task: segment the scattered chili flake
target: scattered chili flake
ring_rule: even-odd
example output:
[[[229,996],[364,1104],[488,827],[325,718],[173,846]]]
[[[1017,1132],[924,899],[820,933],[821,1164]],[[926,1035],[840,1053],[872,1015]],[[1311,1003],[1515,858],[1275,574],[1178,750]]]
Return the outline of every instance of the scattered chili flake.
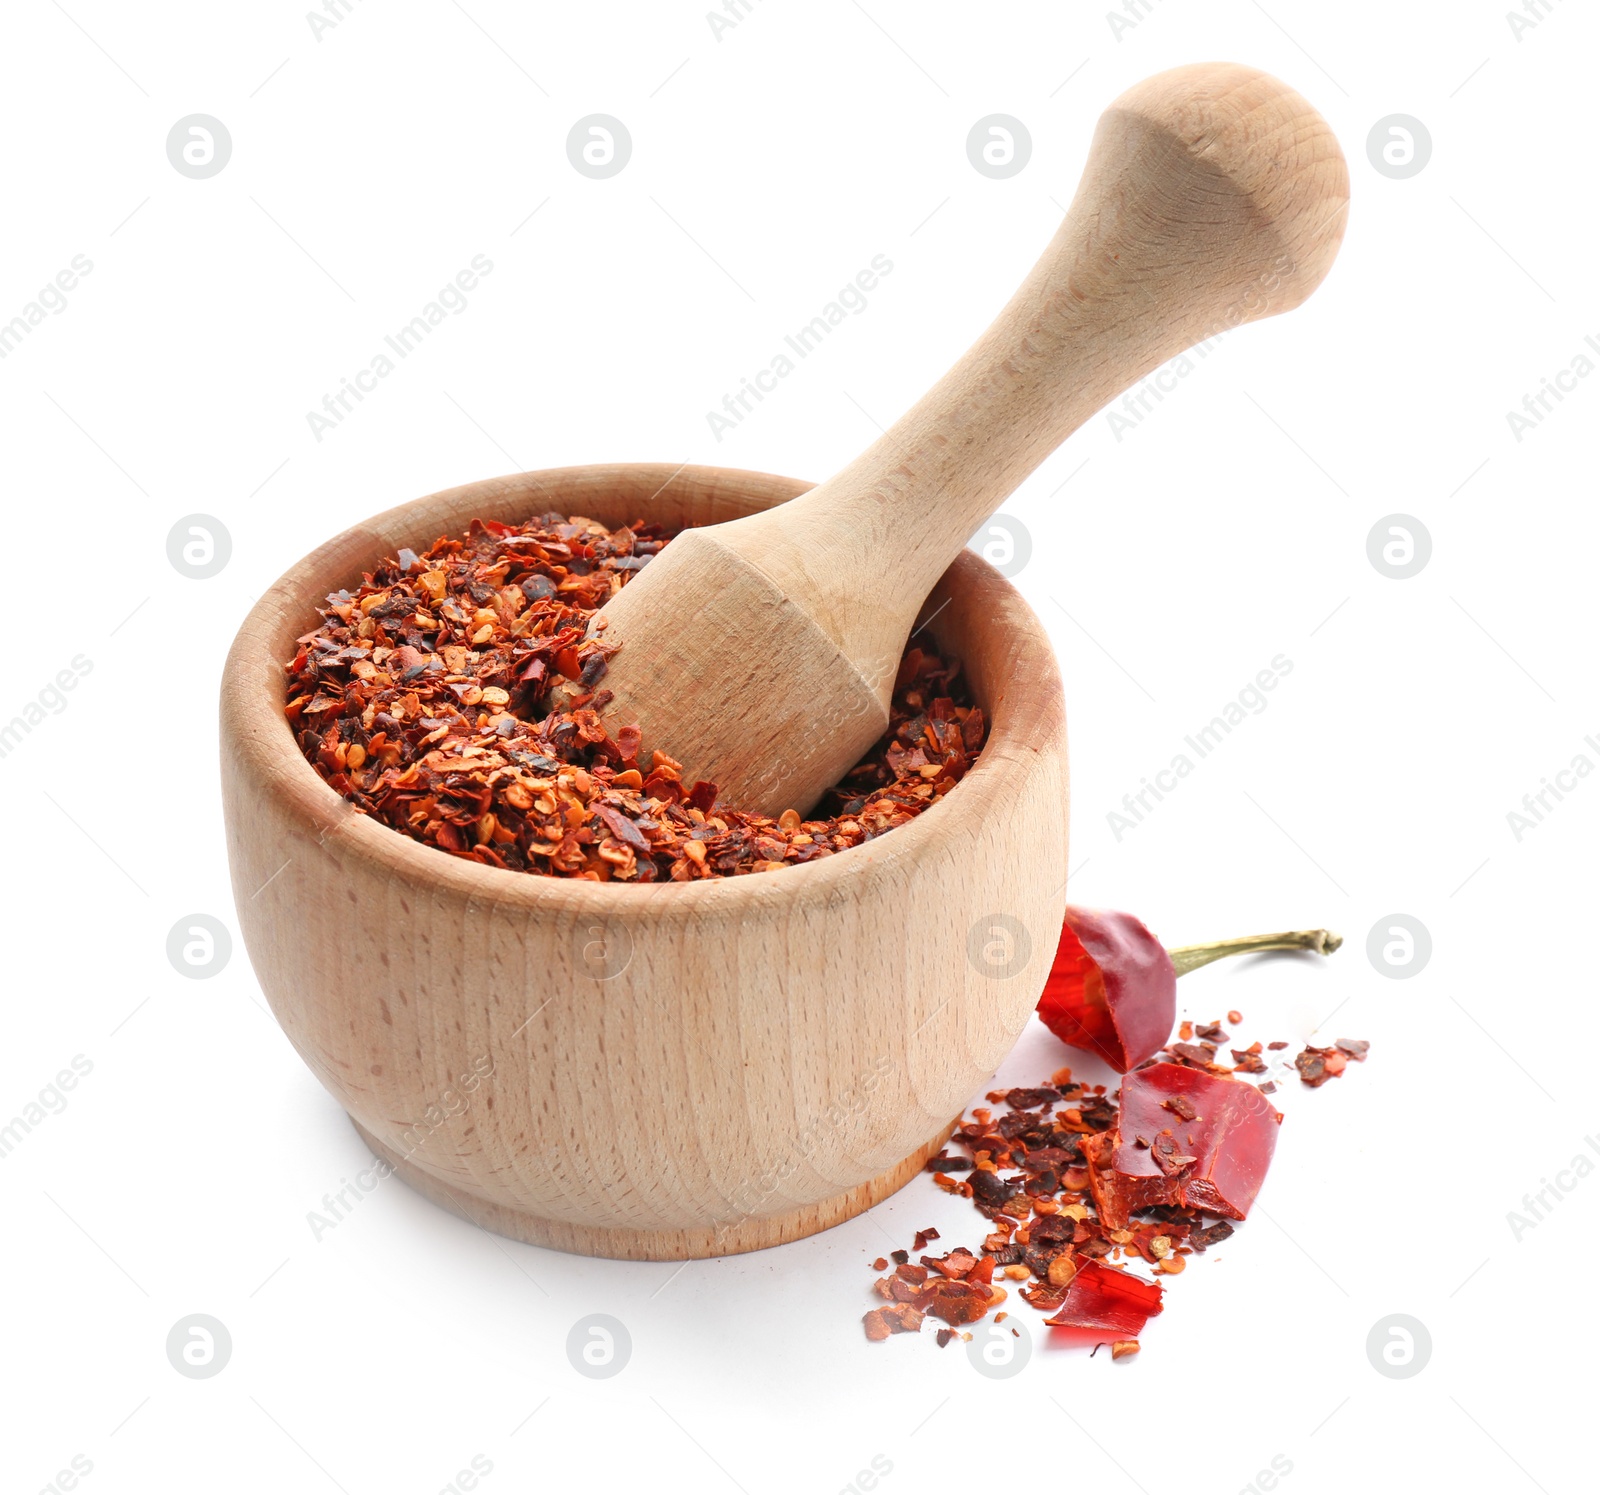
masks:
[[[1160,1285],[1098,1261],[1090,1261],[1079,1270],[1068,1287],[1061,1308],[1045,1322],[1049,1325],[1104,1330],[1130,1337],[1138,1336],[1151,1316],[1161,1313],[1163,1290]]]
[[[960,685],[959,665],[912,645],[901,658],[887,734],[805,820],[793,809],[774,820],[716,804],[715,785],[682,782],[681,765],[660,751],[639,762],[640,732],[630,725],[610,735],[597,714],[612,698],[600,685],[614,645],[588,633],[591,618],[671,541],[671,533],[642,521],[614,531],[584,516],[546,513],[517,526],[475,519],[463,535],[384,560],[356,586],[328,595],[319,625],[301,637],[287,668],[286,713],[305,756],[332,787],[362,812],[422,843],[493,867],[599,881],[680,882],[766,871],[816,860],[872,840],[935,805],[966,774],[985,740],[985,718]]]
[[[1111,1350],[1112,1358],[1114,1362],[1137,1354],[1140,1349],[1140,1343],[1135,1337],[1112,1342]]]
[[[888,1306],[868,1311],[863,1320],[866,1336],[871,1341],[882,1340],[895,1333],[920,1331],[924,1314],[910,1303],[897,1303]]]
[[[993,1169],[975,1168],[968,1181],[974,1198],[982,1205],[997,1209],[1003,1206],[1010,1197],[1010,1190]]]
[[[1243,1021],[1243,1016],[1238,1010],[1230,1010],[1227,1015],[1227,1020],[1236,1027],[1240,1025]]]
[[[1253,1087],[1229,1078],[1200,1074],[1181,1066],[1160,1063],[1126,1076],[1122,1088],[1122,1108],[1117,1127],[1096,1137],[1084,1150],[1090,1166],[1091,1187],[1101,1219],[1114,1229],[1124,1226],[1132,1212],[1155,1205],[1176,1205],[1243,1220],[1265,1177],[1274,1152],[1281,1117]],[[1165,1100],[1178,1093],[1193,1096],[1200,1120],[1180,1124],[1176,1134],[1161,1126]],[[1153,1135],[1152,1147],[1146,1152],[1123,1141],[1123,1135]]]
[[[1010,1286],[1051,1324],[1116,1335],[1103,1343],[1135,1346],[1145,1319],[1161,1308],[1163,1286],[1184,1273],[1191,1258],[1230,1238],[1252,1204],[1273,1154],[1281,1116],[1262,1098],[1278,1088],[1271,1080],[1249,1085],[1215,1062],[1216,1045],[1190,1034],[1124,1076],[1116,1093],[1073,1082],[1070,1068],[1057,1069],[1047,1085],[996,1090],[955,1127],[948,1147],[926,1165],[938,1188],[969,1198],[986,1223],[979,1244],[911,1262],[907,1251],[894,1251],[895,1272],[874,1282],[874,1293],[890,1305],[866,1316],[869,1339],[904,1332],[907,1315],[874,1320],[873,1313],[905,1310],[946,1324],[934,1336],[941,1347],[1001,1305]],[[1332,1050],[1309,1050],[1327,1078],[1329,1054],[1337,1066],[1366,1057],[1365,1041],[1340,1039]],[[1251,1073],[1264,1051],[1288,1046],[1254,1042],[1231,1053]],[[914,1250],[921,1253],[937,1232],[916,1231]]]
[[[1308,1045],[1295,1057],[1294,1064],[1304,1082],[1315,1089],[1331,1079],[1342,1075],[1352,1058],[1364,1062],[1369,1045],[1363,1040],[1339,1040],[1333,1048],[1318,1048]]]
[[[1189,1235],[1189,1244],[1194,1251],[1203,1253],[1208,1246],[1216,1244],[1228,1238],[1234,1233],[1235,1227],[1231,1222],[1225,1219],[1219,1219],[1210,1225],[1192,1230]]]
[[[1005,1103],[1014,1111],[1028,1110],[1052,1106],[1061,1099],[1060,1093],[1052,1087],[1038,1087],[1029,1089],[1021,1088],[1014,1088],[1004,1094]]]

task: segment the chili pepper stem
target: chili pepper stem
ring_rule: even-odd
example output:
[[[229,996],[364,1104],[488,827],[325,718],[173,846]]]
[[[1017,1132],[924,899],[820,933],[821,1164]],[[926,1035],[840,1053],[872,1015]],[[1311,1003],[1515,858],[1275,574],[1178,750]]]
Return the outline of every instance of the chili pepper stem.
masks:
[[[1305,950],[1324,955],[1331,954],[1343,944],[1342,936],[1325,929],[1315,929],[1248,936],[1218,942],[1197,944],[1173,948],[1168,953],[1177,975],[1181,976],[1215,961],[1231,956],[1277,950]]]

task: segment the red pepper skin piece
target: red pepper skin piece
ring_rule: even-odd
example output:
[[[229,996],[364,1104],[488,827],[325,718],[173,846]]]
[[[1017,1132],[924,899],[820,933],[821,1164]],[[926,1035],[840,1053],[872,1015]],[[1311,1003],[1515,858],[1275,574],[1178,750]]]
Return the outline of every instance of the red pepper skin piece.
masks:
[[[1092,1190],[1103,1222],[1111,1229],[1124,1228],[1130,1211],[1161,1204],[1176,1205],[1243,1221],[1258,1194],[1273,1157],[1282,1117],[1252,1084],[1179,1065],[1158,1064],[1126,1076],[1122,1084],[1116,1130],[1091,1151],[1086,1147]],[[1155,1144],[1164,1132],[1169,1133],[1178,1154],[1195,1160],[1169,1172],[1160,1165],[1154,1146],[1138,1147],[1136,1138]],[[1179,1094],[1187,1097],[1197,1113],[1192,1121],[1184,1120],[1163,1103]]]
[[[1162,1312],[1162,1286],[1095,1260],[1088,1260],[1081,1265],[1072,1280],[1060,1309],[1044,1322],[1048,1325],[1104,1330],[1125,1338],[1137,1337],[1151,1317]]]
[[[1172,1035],[1176,1019],[1176,973],[1167,951],[1141,921],[1127,913],[1068,907],[1057,953],[1037,1009],[1042,1022],[1064,1043],[1091,1052],[1124,1074],[1160,1050]]]

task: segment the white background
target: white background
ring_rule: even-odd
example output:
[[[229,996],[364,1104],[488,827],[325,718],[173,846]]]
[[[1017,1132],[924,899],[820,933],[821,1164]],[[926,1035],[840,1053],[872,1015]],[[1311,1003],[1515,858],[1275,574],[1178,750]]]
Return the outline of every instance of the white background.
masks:
[[[878,1455],[882,1489],[1245,1490],[1280,1455],[1288,1491],[1593,1488],[1578,1455],[1592,1412],[1590,1260],[1600,1185],[1582,1179],[1519,1238],[1507,1216],[1600,1134],[1591,1076],[1594,779],[1517,840],[1506,817],[1600,733],[1592,655],[1594,379],[1518,443],[1505,416],[1596,334],[1591,67],[1600,21],[1570,0],[1517,37],[1500,0],[1162,3],[1118,39],[1099,4],[762,1],[718,41],[700,0],[577,6],[363,0],[317,41],[299,5],[13,0],[0,16],[6,171],[0,321],[82,253],[94,270],[0,365],[7,618],[0,715],[9,720],[80,653],[93,670],[0,765],[6,820],[7,1038],[0,1050],[0,1122],[19,1113],[79,1053],[94,1069],[0,1164],[5,1260],[0,1465],[5,1490],[42,1491],[77,1454],[87,1490],[440,1492],[481,1454],[490,1490],[640,1482],[707,1491],[845,1491]],[[241,945],[214,980],[184,980],[165,957],[168,929],[197,911],[234,925],[216,786],[215,699],[225,648],[256,594],[314,543],[389,504],[494,472],[607,459],[692,460],[824,478],[913,400],[989,320],[1055,228],[1103,105],[1144,74],[1214,56],[1250,62],[1290,80],[1328,115],[1350,158],[1355,199],[1344,253],[1323,290],[1294,315],[1238,331],[1123,441],[1097,416],[1007,503],[1033,537],[1020,585],[1056,640],[1073,724],[1075,901],[1133,909],[1170,943],[1321,923],[1349,938],[1331,962],[1264,961],[1193,975],[1179,989],[1192,1017],[1243,1008],[1251,1037],[1371,1039],[1370,1062],[1313,1094],[1290,1082],[1278,1159],[1256,1218],[1177,1281],[1134,1362],[1040,1346],[1019,1378],[992,1383],[929,1338],[863,1342],[871,1261],[927,1224],[974,1245],[982,1222],[923,1179],[840,1229],[781,1250],[678,1267],[574,1258],[490,1238],[387,1182],[318,1242],[306,1214],[369,1159],[267,1014]],[[720,443],[705,416],[878,253],[895,264],[868,305]],[[305,416],[478,253],[494,264],[468,304],[320,444]],[[1295,665],[1266,708],[1120,841],[1106,815],[1279,653]],[[583,1379],[565,1357],[568,1328],[593,1311],[628,1325],[633,1359],[613,1380]],[[580,177],[564,151],[572,123],[600,111],[627,123],[634,157],[607,182]],[[180,1378],[163,1352],[169,1327],[196,1312],[228,1325],[233,1358],[213,1380]],[[969,126],[997,111],[1025,121],[1035,146],[1025,171],[994,182],[967,163]],[[227,124],[233,158],[209,181],[180,176],[164,153],[170,126],[197,111]],[[173,522],[197,511],[223,520],[234,552],[213,580],[180,576],[164,549]],[[1434,954],[1411,980],[1386,980],[1366,957],[1367,932],[1396,911],[1426,924]],[[1428,1326],[1433,1358],[1405,1381],[1368,1364],[1368,1330],[1395,1312]],[[1367,532],[1397,511],[1423,521],[1433,559],[1403,582],[1368,562]],[[1373,169],[1367,133],[1395,112],[1427,124],[1433,158],[1406,181]],[[1069,1056],[1035,1027],[1002,1073],[1036,1082]]]

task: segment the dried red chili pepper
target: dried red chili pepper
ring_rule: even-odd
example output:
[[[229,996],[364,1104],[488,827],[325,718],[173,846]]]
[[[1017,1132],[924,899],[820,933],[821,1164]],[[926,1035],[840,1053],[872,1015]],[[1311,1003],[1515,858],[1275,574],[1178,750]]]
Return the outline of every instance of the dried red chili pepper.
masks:
[[[1130,914],[1068,907],[1055,959],[1038,1006],[1040,1018],[1061,1041],[1094,1054],[1116,1070],[1125,1072],[1158,1050],[1171,1035],[1176,1015],[1176,972],[1171,957],[1142,922]]]
[[[1282,1117],[1252,1084],[1183,1066],[1161,1062],[1126,1075],[1120,1090],[1121,1110],[1115,1127],[1084,1143],[1092,1193],[1102,1221],[1112,1229],[1124,1228],[1133,1212],[1168,1205],[1244,1220],[1263,1182],[1272,1159]]]
[[[1166,950],[1140,920],[1127,913],[1068,907],[1056,956],[1037,1009],[1041,1020],[1061,1041],[1092,1053],[1120,1072],[1127,1072],[1159,1051],[1168,1041],[1176,1019],[1176,978],[1226,956],[1275,950],[1308,950],[1327,955],[1340,948],[1342,937],[1325,930],[1284,932]]]

